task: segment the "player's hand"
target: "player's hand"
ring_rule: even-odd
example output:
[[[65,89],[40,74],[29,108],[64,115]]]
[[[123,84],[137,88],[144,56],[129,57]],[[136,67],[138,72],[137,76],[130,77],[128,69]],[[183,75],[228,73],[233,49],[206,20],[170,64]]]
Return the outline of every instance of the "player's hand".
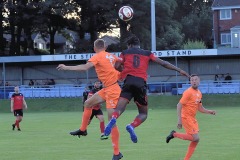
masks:
[[[67,66],[63,64],[59,64],[57,68],[55,69],[60,70],[66,70],[67,68]]]
[[[179,72],[180,74],[189,78],[190,76],[188,73],[183,70],[180,70]]]
[[[179,129],[182,129],[182,124],[177,124],[177,128]]]
[[[208,113],[214,115],[216,115],[216,111],[214,110],[209,110]]]
[[[177,126],[178,129],[182,129],[182,122],[179,118]]]

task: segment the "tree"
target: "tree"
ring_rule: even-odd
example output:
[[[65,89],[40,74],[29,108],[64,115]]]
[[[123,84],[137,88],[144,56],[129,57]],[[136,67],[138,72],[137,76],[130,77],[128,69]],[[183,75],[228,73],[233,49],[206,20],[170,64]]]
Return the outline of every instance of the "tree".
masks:
[[[166,1],[162,0],[155,0],[156,8],[156,31],[157,49],[175,49],[180,48],[183,39],[182,36],[183,36],[180,32],[181,25],[176,21],[171,19],[174,15],[175,8],[177,7],[175,0],[170,0]],[[134,11],[134,15],[133,19],[127,22],[120,21],[121,42],[123,42],[130,34],[134,34],[138,36],[141,41],[141,46],[146,49],[151,49],[151,5],[150,0],[139,0],[131,1],[123,0],[121,5],[128,5],[132,7]],[[172,44],[172,41],[174,40],[178,40],[177,45]],[[172,40],[166,37],[170,35],[173,39]]]
[[[0,48],[0,55],[4,53],[5,44],[4,46],[5,43],[3,35],[4,32],[2,31],[4,30],[3,27],[3,22],[4,18],[3,15],[4,11],[5,1],[3,0],[0,2],[0,45],[1,43]]]
[[[68,26],[67,17],[65,17],[66,15],[75,11],[76,11],[76,6],[74,2],[70,0],[46,0],[42,2],[39,2],[38,4],[39,12],[38,12],[36,24],[35,29],[40,32],[49,34],[50,36],[50,54],[54,54],[55,45],[54,44],[54,37],[57,31],[59,31],[64,28]]]
[[[78,15],[80,18],[79,29],[79,33],[81,40],[85,45],[81,47],[81,51],[88,51],[92,52],[94,50],[89,50],[90,46],[92,46],[92,43],[98,38],[99,34],[99,33],[104,32],[111,31],[112,27],[112,26],[116,26],[117,22],[117,8],[119,1],[120,0],[112,0],[114,1],[104,0],[99,1],[97,0],[76,0],[76,2],[79,6],[81,8],[79,13],[78,11]],[[89,33],[90,35],[90,41],[88,41],[84,40],[85,34],[86,34]],[[85,44],[88,43],[88,45]]]
[[[212,16],[211,7],[213,0],[201,0],[197,1],[193,0],[189,1],[190,0],[183,0],[181,1],[177,1],[178,6],[175,13],[175,19],[182,24],[182,30],[181,32],[185,35],[184,39],[185,43],[188,40],[194,40],[192,41],[198,40],[202,40],[207,44],[211,43],[212,29]]]

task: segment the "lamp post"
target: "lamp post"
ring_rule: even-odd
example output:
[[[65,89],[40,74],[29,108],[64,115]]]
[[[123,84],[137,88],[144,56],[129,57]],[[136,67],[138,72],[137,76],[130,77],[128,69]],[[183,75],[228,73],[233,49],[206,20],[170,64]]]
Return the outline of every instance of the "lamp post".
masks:
[[[152,51],[156,51],[156,30],[155,15],[155,0],[151,0],[151,49]]]

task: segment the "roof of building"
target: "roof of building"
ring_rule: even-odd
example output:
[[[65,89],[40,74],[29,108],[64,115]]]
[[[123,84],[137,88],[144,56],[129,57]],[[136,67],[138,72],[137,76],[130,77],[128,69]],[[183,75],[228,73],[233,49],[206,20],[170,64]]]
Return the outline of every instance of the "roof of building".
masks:
[[[229,7],[240,6],[240,0],[214,0],[213,5],[212,3],[212,7]]]
[[[117,37],[107,36],[109,35],[105,35],[102,37],[100,38],[106,41],[106,45],[116,44],[120,43],[119,39]]]

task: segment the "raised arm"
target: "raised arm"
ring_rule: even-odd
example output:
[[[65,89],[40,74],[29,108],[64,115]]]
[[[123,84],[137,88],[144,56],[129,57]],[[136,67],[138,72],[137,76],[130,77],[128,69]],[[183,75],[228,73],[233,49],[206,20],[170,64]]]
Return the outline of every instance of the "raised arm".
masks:
[[[168,69],[177,71],[178,72],[182,75],[187,76],[185,77],[189,77],[189,74],[183,70],[175,66],[168,62],[158,58],[155,58],[154,62],[155,62]]]
[[[81,71],[85,71],[94,66],[93,63],[89,62],[88,63],[74,66],[67,66],[63,64],[59,64],[57,68],[55,69],[62,70],[66,70]]]

